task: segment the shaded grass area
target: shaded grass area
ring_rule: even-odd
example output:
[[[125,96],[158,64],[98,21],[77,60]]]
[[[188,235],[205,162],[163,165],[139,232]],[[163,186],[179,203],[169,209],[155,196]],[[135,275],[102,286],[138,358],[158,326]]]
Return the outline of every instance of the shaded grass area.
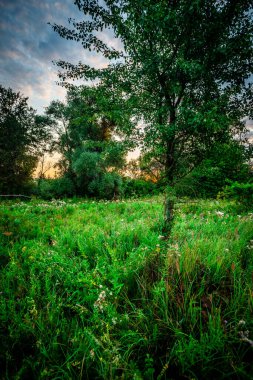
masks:
[[[252,307],[253,241],[252,214],[229,202],[217,201],[203,201],[177,204],[175,224],[170,241],[163,241],[160,236],[162,228],[162,199],[152,198],[148,200],[120,202],[92,202],[66,203],[62,201],[47,203],[35,201],[30,203],[6,202],[0,204],[0,263],[1,267],[0,284],[0,361],[1,379],[225,379],[253,379],[253,330]]]

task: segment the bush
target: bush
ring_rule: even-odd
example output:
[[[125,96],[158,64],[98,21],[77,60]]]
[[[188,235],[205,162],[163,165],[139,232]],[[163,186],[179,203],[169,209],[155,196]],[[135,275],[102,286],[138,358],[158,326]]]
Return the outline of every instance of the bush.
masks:
[[[253,205],[253,183],[242,183],[234,182],[224,188],[223,191],[218,194],[219,199],[220,198],[229,199],[233,199],[238,202],[243,204],[248,207]]]
[[[100,177],[95,179],[90,183],[88,187],[89,195],[101,199],[111,199],[116,198],[121,194],[122,190],[122,180],[120,176],[116,173],[106,173],[101,176]]]
[[[251,177],[250,167],[248,163],[250,156],[250,151],[246,150],[243,146],[238,145],[238,143],[234,141],[229,144],[217,144],[210,153],[210,156],[207,158],[188,175],[181,180],[176,186],[177,195],[182,196],[201,197],[205,198],[216,197],[219,192],[224,188],[229,181],[233,182],[237,181],[241,183],[247,183]]]
[[[101,175],[94,179],[87,185],[78,186],[78,195],[92,197],[100,199],[109,199],[116,198],[121,195],[122,191],[122,180],[120,176],[116,173],[106,173]],[[44,179],[39,182],[38,187],[37,194],[43,198],[49,200],[53,198],[73,197],[76,193],[76,189],[74,183],[70,178],[66,177],[54,179]]]
[[[158,194],[160,190],[158,185],[150,181],[147,181],[139,179],[135,179],[125,178],[123,182],[123,193],[125,197],[130,197],[135,196],[139,197],[141,196],[154,195]]]
[[[176,186],[176,192],[178,196],[185,196],[207,198],[212,198],[216,197],[219,191],[224,187],[226,179],[224,175],[220,169],[216,167],[200,167],[195,170],[189,175],[181,180]]]
[[[66,177],[61,177],[63,178],[51,179],[42,179],[38,185],[38,195],[45,199],[59,198],[68,197],[75,195],[75,190],[73,182],[68,178]]]

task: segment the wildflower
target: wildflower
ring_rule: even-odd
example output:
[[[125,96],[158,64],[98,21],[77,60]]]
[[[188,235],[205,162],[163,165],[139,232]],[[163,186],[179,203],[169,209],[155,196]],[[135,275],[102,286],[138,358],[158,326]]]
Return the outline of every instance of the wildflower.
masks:
[[[250,346],[253,347],[253,341],[248,338],[249,334],[249,331],[244,331],[246,332],[240,331],[239,334],[240,338],[241,336],[241,341],[243,341],[249,343]]]
[[[94,358],[95,354],[94,350],[92,348],[90,351],[90,357],[93,358]]]
[[[116,325],[117,321],[117,320],[116,316],[115,318],[112,318],[112,324],[115,325]]]
[[[99,296],[95,303],[94,304],[94,308],[98,308],[102,313],[103,311],[103,307],[106,301],[105,302],[106,298],[106,292],[103,290],[99,295]]]

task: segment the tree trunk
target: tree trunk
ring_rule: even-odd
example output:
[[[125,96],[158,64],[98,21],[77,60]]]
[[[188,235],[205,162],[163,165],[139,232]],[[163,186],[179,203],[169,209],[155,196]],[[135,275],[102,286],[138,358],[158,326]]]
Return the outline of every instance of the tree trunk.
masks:
[[[166,156],[165,175],[167,188],[165,196],[164,207],[164,222],[163,233],[167,240],[170,236],[173,225],[174,217],[174,210],[175,196],[173,187],[174,185],[175,158],[174,134],[167,140],[166,145]],[[170,125],[173,125],[176,119],[175,110],[172,110],[170,117]]]

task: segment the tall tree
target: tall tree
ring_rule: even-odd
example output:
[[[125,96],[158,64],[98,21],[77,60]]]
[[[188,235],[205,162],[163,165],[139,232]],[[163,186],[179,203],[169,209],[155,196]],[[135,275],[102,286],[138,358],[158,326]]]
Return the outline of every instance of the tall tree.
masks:
[[[30,107],[27,102],[28,98],[23,97],[20,93],[16,93],[9,88],[7,89],[0,85],[0,154],[1,158],[0,163],[0,191],[4,193],[13,193],[22,189],[31,178],[33,172],[36,166],[39,153],[39,148],[46,139],[49,138],[49,133],[42,121],[45,118],[36,116],[35,110]]]
[[[78,194],[102,196],[110,197],[117,193],[118,181],[117,170],[124,165],[125,146],[122,140],[117,139],[117,127],[116,120],[110,112],[104,110],[103,104],[105,100],[100,95],[100,87],[90,87],[84,86],[76,87],[72,86],[68,91],[67,96],[66,103],[53,101],[47,109],[47,113],[55,122],[57,126],[56,131],[58,136],[55,140],[55,149],[62,155],[59,164],[63,175],[68,177],[73,183]]]
[[[111,91],[111,104],[122,109],[131,107],[136,120],[143,120],[143,143],[146,149],[155,146],[156,154],[165,156],[165,174],[167,183],[173,186],[177,177],[191,171],[206,155],[216,142],[224,142],[244,127],[240,119],[250,113],[249,106],[252,101],[252,88],[250,83],[250,77],[253,71],[253,24],[252,15],[253,9],[252,0],[195,0],[190,2],[186,0],[106,0],[102,3],[98,0],[75,0],[75,3],[85,16],[85,20],[81,22],[70,20],[71,28],[53,25],[54,29],[64,38],[80,41],[85,49],[100,53],[112,63],[105,68],[96,69],[81,63],[74,65],[61,61],[57,64],[63,70],[59,74],[64,81],[68,78],[101,79]],[[173,203],[169,196],[165,203],[165,227],[169,232],[173,215]],[[118,50],[103,41],[103,33],[109,30],[118,40],[123,48]]]

